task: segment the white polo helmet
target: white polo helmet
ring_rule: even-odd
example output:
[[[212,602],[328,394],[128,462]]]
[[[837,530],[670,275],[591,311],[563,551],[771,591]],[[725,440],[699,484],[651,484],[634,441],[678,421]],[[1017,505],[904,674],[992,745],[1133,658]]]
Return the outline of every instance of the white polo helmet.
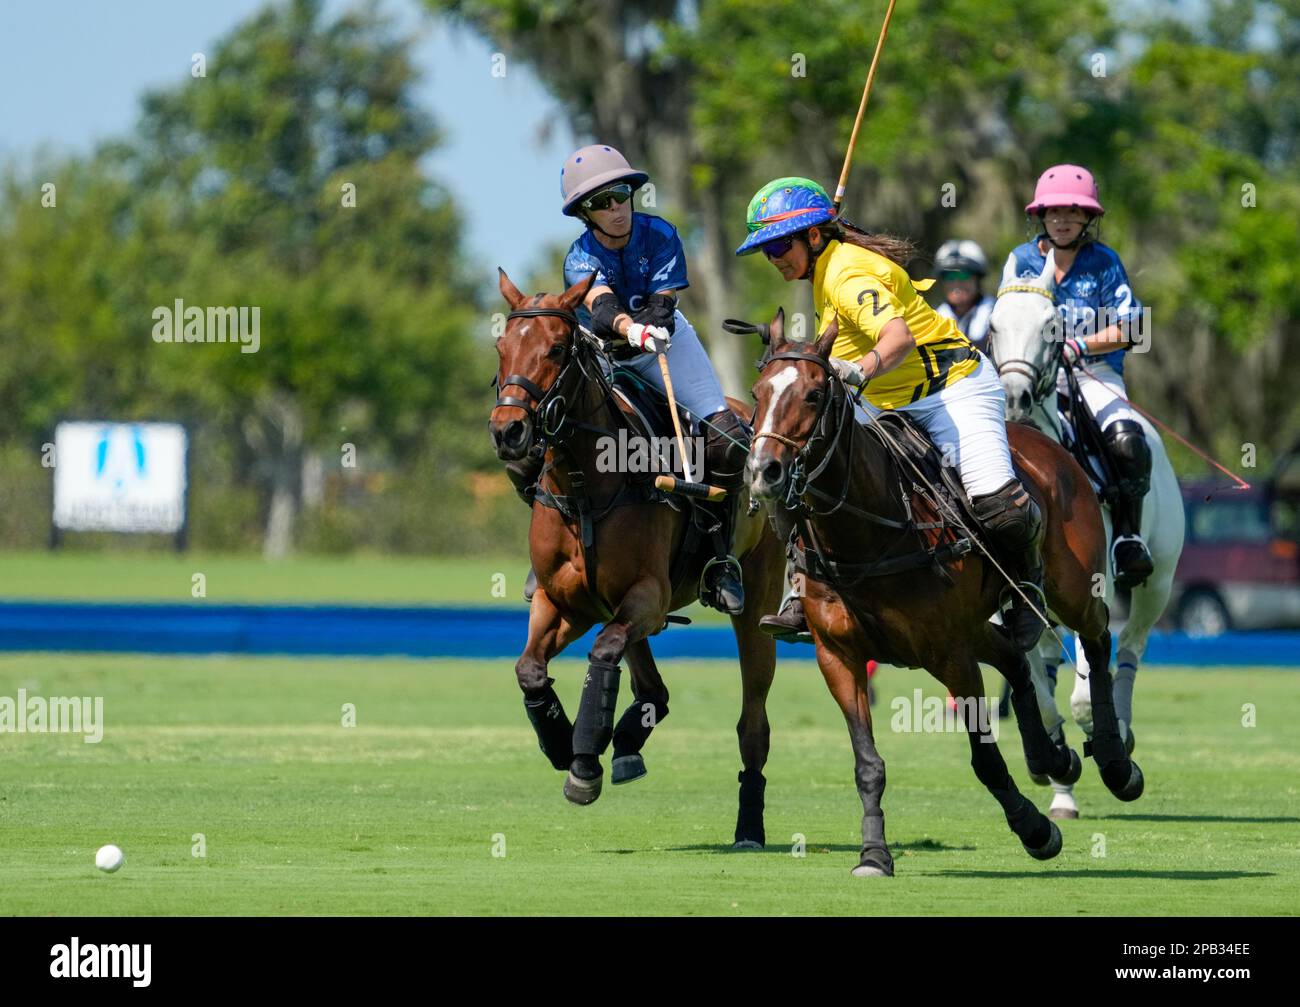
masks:
[[[561,173],[562,205],[563,213],[570,216],[578,216],[579,202],[603,188],[618,181],[628,181],[634,190],[647,182],[650,177],[646,172],[633,168],[624,156],[612,146],[601,144],[593,144],[577,150],[567,159]]]
[[[939,249],[935,259],[936,269],[941,272],[958,271],[970,272],[980,276],[986,275],[988,271],[988,263],[984,252],[975,241],[967,239],[956,239],[945,242]]]

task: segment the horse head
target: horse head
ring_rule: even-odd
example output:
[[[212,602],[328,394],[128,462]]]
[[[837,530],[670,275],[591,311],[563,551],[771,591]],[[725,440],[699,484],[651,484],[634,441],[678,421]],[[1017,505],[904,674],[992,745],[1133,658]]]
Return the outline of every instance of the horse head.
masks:
[[[825,436],[824,417],[828,415],[831,400],[844,393],[829,364],[830,352],[838,333],[838,323],[834,318],[815,343],[785,340],[783,309],[779,309],[768,329],[768,346],[753,393],[757,403],[753,420],[755,434],[747,468],[751,496],[769,502],[785,496],[793,464],[815,439]]]
[[[533,445],[540,428],[544,433],[549,410],[563,413],[565,395],[574,395],[578,392],[569,376],[576,370],[580,379],[580,366],[575,369],[578,323],[575,308],[582,302],[595,279],[595,273],[571,286],[562,295],[540,294],[529,297],[520,291],[499,267],[499,288],[511,309],[504,329],[496,340],[499,368],[496,380],[499,396],[489,419],[489,428],[496,454],[503,462],[521,459]]]
[[[1035,405],[1054,392],[1061,351],[1059,317],[1054,303],[1055,283],[1054,249],[1048,253],[1044,268],[1038,277],[1024,280],[1016,278],[1014,260],[1009,260],[1004,271],[989,326],[988,352],[996,366],[1006,396],[1008,421],[1026,422]]]

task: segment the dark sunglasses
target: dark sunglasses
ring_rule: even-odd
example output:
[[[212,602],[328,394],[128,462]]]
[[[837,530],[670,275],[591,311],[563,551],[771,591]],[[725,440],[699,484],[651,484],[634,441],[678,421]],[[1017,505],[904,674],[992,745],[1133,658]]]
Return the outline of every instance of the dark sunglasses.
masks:
[[[582,202],[582,208],[590,210],[606,210],[614,203],[621,205],[630,199],[633,191],[630,184],[622,183],[600,191]]]
[[[791,236],[783,236],[763,243],[760,247],[763,253],[769,258],[778,258],[786,254],[792,247],[795,239]]]
[[[950,270],[942,272],[942,279],[946,281],[961,281],[971,279],[975,274],[967,270]]]

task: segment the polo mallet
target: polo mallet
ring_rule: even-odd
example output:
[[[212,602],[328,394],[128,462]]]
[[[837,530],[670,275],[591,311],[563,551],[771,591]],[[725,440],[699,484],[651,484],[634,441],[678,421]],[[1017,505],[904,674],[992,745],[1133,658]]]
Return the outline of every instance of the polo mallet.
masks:
[[[833,212],[838,216],[845,193],[853,153],[867,106],[870,93],[894,8],[896,0],[889,0],[888,6],[873,57],[850,139],[833,201]]]
[[[672,419],[686,480],[681,481],[672,476],[661,475],[656,477],[654,486],[661,491],[713,501],[720,501],[726,497],[726,490],[720,487],[694,481],[688,456],[686,452],[684,438],[677,407],[666,353],[661,349],[657,355],[664,382],[669,409]]]

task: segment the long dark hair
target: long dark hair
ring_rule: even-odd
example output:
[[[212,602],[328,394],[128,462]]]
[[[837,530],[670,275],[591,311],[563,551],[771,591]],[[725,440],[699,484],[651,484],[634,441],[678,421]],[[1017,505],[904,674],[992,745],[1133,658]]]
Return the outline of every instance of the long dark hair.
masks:
[[[818,227],[827,231],[827,239],[837,239],[869,250],[888,258],[906,269],[907,265],[919,256],[919,249],[911,240],[897,235],[868,232],[842,217]]]

